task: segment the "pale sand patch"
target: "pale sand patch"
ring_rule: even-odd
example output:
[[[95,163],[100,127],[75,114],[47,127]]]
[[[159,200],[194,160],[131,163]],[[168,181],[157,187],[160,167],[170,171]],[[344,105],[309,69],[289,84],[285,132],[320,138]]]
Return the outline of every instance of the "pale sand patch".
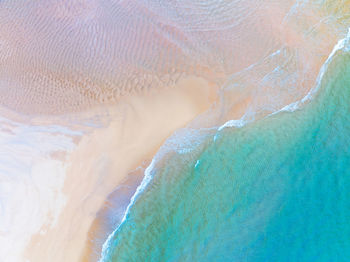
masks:
[[[163,142],[168,137],[177,129],[184,126],[199,114],[207,110],[216,99],[217,85],[196,77],[190,77],[179,81],[176,86],[159,90],[153,90],[146,94],[142,94],[125,97],[118,105],[111,109],[113,120],[108,127],[98,128],[90,134],[83,136],[77,147],[68,157],[68,167],[63,192],[67,199],[66,204],[54,228],[50,229],[44,234],[38,234],[33,237],[25,253],[25,258],[33,262],[45,261],[56,262],[68,261],[72,262],[81,260],[88,234],[97,213],[101,208],[107,197],[127,175],[131,171],[141,164],[143,160],[152,158],[155,153]]]

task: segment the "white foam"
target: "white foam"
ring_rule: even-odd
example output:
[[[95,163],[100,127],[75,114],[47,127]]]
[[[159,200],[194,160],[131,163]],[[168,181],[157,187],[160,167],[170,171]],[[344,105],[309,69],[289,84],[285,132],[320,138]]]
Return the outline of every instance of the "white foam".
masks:
[[[195,169],[200,163],[200,160],[197,160],[195,166],[194,165]]]
[[[335,46],[325,62],[322,66],[319,73],[316,81],[316,85],[307,93],[307,95],[300,100],[292,103],[283,107],[283,108],[271,114],[271,115],[284,111],[292,112],[298,109],[304,104],[312,99],[317,92],[320,87],[323,77],[328,68],[329,64],[336,53],[338,51],[345,48],[348,48],[346,44],[350,37],[350,27],[346,38],[339,40]]]
[[[108,249],[111,243],[112,238],[118,231],[122,225],[126,220],[126,219],[131,207],[133,206],[137,198],[144,190],[151,180],[152,176],[151,172],[153,169],[156,161],[154,157],[150,165],[146,168],[144,177],[141,183],[137,188],[137,189],[130,202],[126,210],[122,220],[118,227],[109,235],[107,239],[104,243],[102,247],[101,257],[98,262],[103,262],[107,254]]]
[[[239,128],[243,127],[246,123],[246,122],[242,117],[241,119],[235,120],[230,120],[228,121],[224,124],[218,128],[218,131],[220,131],[225,128],[230,127],[235,127]]]

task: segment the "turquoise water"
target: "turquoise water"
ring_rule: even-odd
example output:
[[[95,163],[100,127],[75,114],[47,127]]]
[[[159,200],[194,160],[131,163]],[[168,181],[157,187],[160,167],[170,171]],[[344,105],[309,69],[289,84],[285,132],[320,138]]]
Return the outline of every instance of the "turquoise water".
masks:
[[[105,261],[309,261],[350,261],[350,76],[350,55],[343,50],[338,50],[322,79],[319,90],[314,98],[300,109],[293,112],[282,112],[248,124],[242,128],[229,128],[221,130],[215,141],[211,138],[204,150],[196,153],[174,154],[167,157],[166,164],[160,165],[152,170],[153,179],[129,211],[124,222],[114,234],[105,257]]]

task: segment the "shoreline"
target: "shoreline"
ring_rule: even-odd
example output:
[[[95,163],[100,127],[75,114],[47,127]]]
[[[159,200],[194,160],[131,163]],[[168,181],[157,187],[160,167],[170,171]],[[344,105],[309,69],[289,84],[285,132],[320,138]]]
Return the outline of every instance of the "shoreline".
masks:
[[[217,99],[217,92],[218,88],[215,84],[198,77],[190,77],[180,80],[176,86],[155,90],[151,90],[147,93],[129,96],[123,101],[110,109],[112,120],[108,126],[95,128],[92,132],[82,136],[75,149],[67,155],[67,170],[62,191],[68,200],[59,217],[55,227],[47,229],[46,233],[33,235],[31,240],[24,253],[24,258],[30,261],[94,261],[91,256],[96,247],[89,245],[89,240],[97,238],[93,228],[103,228],[100,223],[98,214],[105,206],[109,196],[119,185],[123,184],[131,171],[138,167],[147,159],[151,159],[166,139],[177,129],[185,126],[199,114],[209,109]],[[100,243],[101,248],[105,240]],[[104,232],[107,237],[109,232]]]
[[[142,166],[139,167],[127,175],[124,182],[123,182],[112,192],[108,196],[100,210],[98,212],[90,228],[85,247],[80,260],[81,262],[98,261],[101,255],[104,243],[109,236],[121,223],[124,215],[130,202],[138,187],[141,183],[144,177],[144,172],[150,161],[145,161]]]
[[[328,67],[328,65],[338,50],[339,51],[345,47],[345,41],[349,39],[350,33],[350,28],[348,31],[347,37],[339,40],[334,46],[332,50],[326,60],[321,65],[314,83],[306,93],[302,94],[301,98],[295,101],[288,101],[287,105],[284,106],[277,110],[266,115],[265,117],[269,117],[282,112],[293,112],[300,109],[306,104],[312,100],[317,93],[320,87],[323,76]],[[225,121],[225,123],[218,127],[217,130],[218,132],[225,128],[229,127],[233,127],[240,128],[244,126],[250,122],[256,120],[244,120],[245,116],[244,114],[238,119],[234,119]],[[244,102],[238,106],[234,112],[239,115],[242,111],[243,113],[242,108],[246,108],[246,101],[242,101]],[[108,239],[103,243],[108,245],[109,238],[117,231],[120,224],[108,235]],[[135,192],[131,200],[139,194],[138,189],[141,185],[141,184],[134,190]],[[124,220],[127,214],[128,210],[133,204],[133,202],[130,202],[126,210],[124,216]],[[103,257],[104,253],[102,253],[99,262],[104,261]],[[214,142],[216,138],[217,133],[214,137]],[[150,163],[149,168],[153,168]],[[121,223],[125,222],[123,220],[122,219]],[[104,245],[102,251],[105,248]],[[143,183],[144,178],[141,182]]]

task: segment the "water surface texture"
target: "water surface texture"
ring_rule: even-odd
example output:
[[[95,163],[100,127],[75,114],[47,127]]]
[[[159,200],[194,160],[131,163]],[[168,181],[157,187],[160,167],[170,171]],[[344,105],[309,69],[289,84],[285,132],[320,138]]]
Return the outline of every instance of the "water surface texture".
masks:
[[[350,257],[350,189],[350,126],[349,122],[350,72],[350,56],[346,51],[342,50],[337,52],[322,80],[319,92],[311,102],[295,112],[282,112],[247,125],[242,128],[224,129],[217,136],[215,142],[210,143],[195,159],[188,154],[176,155],[169,158],[163,166],[152,169],[153,179],[140,197],[135,202],[123,223],[113,237],[106,261],[349,261]]]
[[[226,109],[234,105],[224,106],[232,89],[247,90],[249,85],[264,85],[271,82],[274,88],[301,85],[310,85],[311,91],[299,100],[289,104],[277,113],[267,114],[274,111],[265,98],[264,102],[253,96],[254,111],[247,111],[242,119],[229,121],[216,131],[202,129],[201,143],[190,146],[182,141],[184,149],[170,149],[158,157],[147,170],[145,179],[134,198],[123,221],[105,244],[101,261],[350,261],[350,189],[350,128],[349,121],[350,73],[349,34],[341,33],[345,38],[328,51],[328,59],[323,59],[323,64],[317,67],[316,56],[322,57],[322,48],[313,44],[324,37],[324,30],[335,31],[348,23],[342,15],[342,8],[349,8],[349,3],[338,1],[317,1],[313,2],[298,2],[292,7],[287,19],[291,21],[296,13],[300,16],[299,23],[291,24],[310,37],[299,46],[293,46],[286,40],[284,48],[231,77],[223,91],[222,108]],[[327,13],[316,25],[309,26],[306,22],[315,11],[314,7]],[[334,21],[323,29],[317,28],[326,19]],[[277,89],[272,98],[278,100],[281,89]],[[184,132],[190,141],[194,135]],[[316,49],[304,54],[312,46]],[[313,59],[308,65],[307,57]]]

